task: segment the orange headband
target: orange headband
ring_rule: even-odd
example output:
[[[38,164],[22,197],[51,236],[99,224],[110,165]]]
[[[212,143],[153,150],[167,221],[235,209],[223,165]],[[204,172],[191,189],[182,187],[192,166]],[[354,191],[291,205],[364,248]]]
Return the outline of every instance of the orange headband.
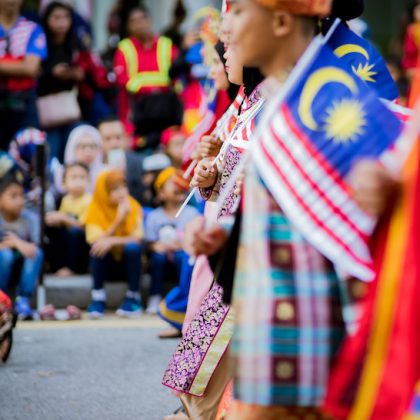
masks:
[[[332,4],[332,0],[256,0],[261,6],[275,10],[278,9],[289,12],[296,15],[317,16],[323,17],[329,15],[331,11]]]

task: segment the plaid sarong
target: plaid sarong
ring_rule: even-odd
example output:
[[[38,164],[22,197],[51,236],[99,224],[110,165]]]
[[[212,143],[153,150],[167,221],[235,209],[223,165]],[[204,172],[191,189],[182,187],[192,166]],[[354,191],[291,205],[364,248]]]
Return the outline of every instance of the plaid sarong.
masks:
[[[235,329],[231,351],[235,361],[235,397],[246,404],[315,407],[321,403],[324,395],[331,359],[337,349],[345,331],[341,308],[340,296],[344,291],[331,265],[293,228],[270,195],[257,174],[251,163],[246,176],[244,195],[244,210],[234,290]]]

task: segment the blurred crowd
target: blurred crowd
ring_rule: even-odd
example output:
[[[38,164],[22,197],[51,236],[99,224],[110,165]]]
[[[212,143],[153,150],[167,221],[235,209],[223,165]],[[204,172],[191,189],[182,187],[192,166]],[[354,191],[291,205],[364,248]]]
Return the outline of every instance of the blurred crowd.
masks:
[[[0,0],[0,161],[0,267],[3,273],[0,288],[9,291],[13,282],[18,283],[16,308],[22,318],[33,318],[29,298],[33,295],[42,269],[61,277],[91,272],[94,281],[89,315],[96,317],[104,315],[106,299],[104,285],[106,279],[121,277],[121,264],[129,285],[127,295],[119,310],[120,315],[137,315],[142,307],[139,280],[141,273],[150,273],[151,279],[147,311],[156,314],[165,289],[164,280],[168,275],[167,265],[176,268],[175,282],[184,276],[188,285],[192,270],[181,244],[184,227],[203,207],[197,197],[178,220],[175,215],[189,188],[188,164],[197,156],[210,156],[219,145],[216,136],[199,143],[201,135],[210,133],[214,123],[236,96],[239,87],[227,81],[223,44],[217,41],[218,12],[210,7],[200,10],[187,28],[180,30],[187,13],[181,1],[177,2],[171,26],[162,35],[153,33],[150,12],[137,2],[117,1],[108,19],[109,45],[101,56],[92,50],[92,27],[67,1],[42,1],[37,15],[24,9],[22,0]],[[398,86],[401,104],[406,104],[410,84],[418,59],[420,40],[420,4],[415,2],[403,19],[404,35],[394,42],[387,60],[388,67]],[[47,168],[44,201],[45,225],[39,220],[41,189],[40,153],[46,158]],[[361,36],[370,37],[369,27],[360,17],[348,23]],[[54,317],[54,308],[46,307],[44,318]],[[181,300],[187,300],[188,289]]]
[[[128,292],[117,313],[122,316],[138,315],[146,302],[142,301],[140,291],[144,286],[139,283],[142,274],[150,273],[147,313],[155,314],[167,287],[167,278],[176,283],[183,280],[188,286],[192,268],[181,246],[184,227],[203,208],[199,198],[192,200],[179,218],[174,218],[189,189],[189,181],[182,171],[188,163],[182,156],[185,142],[211,106],[215,112],[225,111],[230,101],[223,84],[229,85],[222,66],[222,74],[217,76],[217,65],[222,61],[211,46],[216,36],[219,13],[210,7],[201,10],[193,18],[184,35],[179,28],[187,13],[180,0],[174,11],[174,23],[165,31],[165,35],[154,34],[150,12],[138,2],[117,1],[109,17],[109,48],[100,56],[92,50],[92,27],[65,1],[42,1],[38,17],[25,11],[21,0],[0,0],[0,289],[14,293],[17,284],[15,307],[22,320],[34,317],[30,303],[42,270],[63,277],[91,273],[93,277],[92,302],[87,312],[92,317],[101,317],[105,311],[106,297],[103,283],[110,279],[128,280]],[[222,77],[222,86],[217,89],[210,73],[210,66],[216,67],[216,79]],[[48,305],[41,315],[44,319],[54,318],[54,308]],[[69,307],[69,317],[79,317],[77,308]],[[183,291],[181,300],[186,301],[188,288]],[[175,313],[177,327],[183,323]],[[40,220],[42,200],[44,220]],[[45,177],[45,191],[40,187]]]
[[[178,1],[171,26],[160,35],[153,32],[150,12],[139,2],[117,1],[109,17],[109,48],[100,56],[92,52],[91,26],[66,2],[42,2],[39,16],[25,17],[21,0],[0,0],[0,290],[14,297],[15,311],[21,319],[33,319],[31,300],[44,271],[63,278],[88,273],[92,276],[91,302],[87,310],[89,318],[102,318],[106,311],[106,281],[125,280],[128,288],[116,314],[131,318],[144,312],[158,314],[172,326],[161,337],[183,337],[164,374],[163,384],[177,392],[186,413],[171,418],[215,418],[217,410],[232,410],[232,418],[285,418],[325,418],[318,408],[326,392],[330,365],[343,338],[358,321],[359,305],[367,288],[359,280],[371,280],[375,273],[367,256],[370,219],[383,217],[400,196],[401,181],[378,162],[381,157],[398,156],[400,135],[411,112],[405,107],[419,86],[420,0],[416,0],[404,15],[401,33],[397,34],[384,59],[368,41],[371,29],[363,19],[364,1],[258,0],[225,1],[221,13],[209,6],[198,11],[187,27],[181,26],[186,14],[182,1]],[[40,313],[41,319],[56,319],[55,307],[47,304]],[[81,310],[71,305],[67,309],[68,319],[79,319]],[[312,371],[310,384],[298,376],[304,371]],[[317,140],[333,151],[327,156]],[[147,272],[151,284],[141,284]],[[299,78],[306,79],[302,93]],[[233,382],[237,401],[232,402]],[[276,93],[282,106],[277,110]],[[364,357],[366,345],[357,356]]]

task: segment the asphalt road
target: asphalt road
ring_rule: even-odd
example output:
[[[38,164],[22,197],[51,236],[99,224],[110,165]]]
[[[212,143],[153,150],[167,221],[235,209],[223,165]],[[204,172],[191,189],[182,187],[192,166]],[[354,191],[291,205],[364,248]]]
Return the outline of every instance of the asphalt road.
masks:
[[[132,321],[110,318],[99,321],[21,323],[15,333],[15,341],[11,357],[7,363],[0,366],[0,420],[7,420],[97,420],[129,419],[158,420],[178,407],[178,401],[160,383],[166,364],[177,343],[173,340],[166,341],[155,338],[158,331],[166,326],[155,318],[146,317],[141,320]]]

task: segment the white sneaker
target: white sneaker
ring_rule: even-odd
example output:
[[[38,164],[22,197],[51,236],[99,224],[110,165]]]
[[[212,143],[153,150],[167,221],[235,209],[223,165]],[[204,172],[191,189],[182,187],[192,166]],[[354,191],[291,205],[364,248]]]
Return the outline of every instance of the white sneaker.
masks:
[[[155,315],[159,312],[158,311],[162,297],[159,295],[154,295],[149,297],[148,304],[146,311],[146,313],[151,315]]]

